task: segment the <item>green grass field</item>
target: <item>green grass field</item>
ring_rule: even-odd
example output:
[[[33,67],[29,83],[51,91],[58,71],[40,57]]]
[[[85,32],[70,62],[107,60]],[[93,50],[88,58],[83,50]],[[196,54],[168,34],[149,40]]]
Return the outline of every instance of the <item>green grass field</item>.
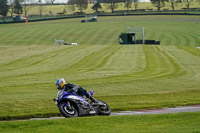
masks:
[[[38,120],[29,121],[7,122],[0,122],[0,132],[3,133],[28,133],[26,132],[33,133],[45,133],[43,132],[53,133],[57,132],[64,133],[66,132],[71,133],[83,133],[81,132],[89,133],[93,132],[98,133],[136,133],[162,133],[198,133],[200,130],[199,123],[200,125],[200,112],[196,113],[184,113],[176,114],[154,115],[132,116],[124,116],[102,117],[87,117],[67,119],[57,120],[42,120],[38,121]]]
[[[200,45],[200,20],[199,16],[126,16],[122,17],[99,17],[99,22],[95,23],[80,23],[81,19],[72,19],[49,21],[28,23],[12,24],[0,24],[0,119],[25,118],[36,117],[55,116],[60,114],[52,99],[56,97],[57,91],[54,84],[56,79],[61,77],[65,78],[67,82],[71,82],[87,88],[87,90],[92,90],[96,91],[96,98],[104,100],[108,103],[113,111],[145,109],[180,106],[196,104],[200,104],[200,49],[196,48]],[[153,39],[161,41],[161,45],[118,45],[118,36],[125,31],[126,26],[135,27],[145,27],[145,39]],[[59,39],[63,39],[67,42],[77,42],[79,46],[54,46],[54,38]],[[113,118],[111,117],[95,117],[94,120],[99,119],[107,119],[113,121],[117,119],[122,119],[127,122],[131,117],[135,120],[135,116],[128,116],[126,118],[118,117]],[[11,123],[10,128],[17,127],[18,123]],[[152,116],[147,116],[150,121],[154,120]],[[194,131],[199,129],[194,126]],[[71,121],[77,121],[80,119],[75,119]],[[199,115],[195,113],[191,115]],[[140,120],[139,124],[143,123]],[[100,132],[100,129],[95,131]],[[162,116],[167,118],[169,116]]]

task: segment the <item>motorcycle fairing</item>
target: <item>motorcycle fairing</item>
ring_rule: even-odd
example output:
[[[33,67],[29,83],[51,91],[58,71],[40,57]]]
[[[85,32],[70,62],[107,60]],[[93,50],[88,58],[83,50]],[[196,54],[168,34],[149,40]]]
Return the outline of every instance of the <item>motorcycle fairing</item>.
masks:
[[[63,101],[67,100],[67,101],[76,103],[76,104],[78,108],[79,116],[87,115],[96,114],[97,112],[97,110],[91,108],[91,105],[82,97],[72,93],[68,93],[64,91],[62,91],[57,94],[59,94],[58,96],[59,98],[58,103],[61,103]],[[67,102],[64,103],[66,104],[64,105],[69,106],[69,103]],[[92,92],[93,94],[95,93],[93,92]]]

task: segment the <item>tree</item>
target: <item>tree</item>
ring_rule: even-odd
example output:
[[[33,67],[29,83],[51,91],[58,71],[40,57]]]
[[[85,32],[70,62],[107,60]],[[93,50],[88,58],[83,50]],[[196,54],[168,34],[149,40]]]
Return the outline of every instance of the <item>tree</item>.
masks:
[[[55,0],[51,0],[51,3],[54,4]]]
[[[88,8],[88,0],[69,0],[68,3],[68,4],[72,5],[76,5],[78,7],[78,11],[79,9],[82,14],[84,12],[82,11]]]
[[[23,10],[26,17],[29,11],[30,11],[33,6],[33,5],[30,4],[34,2],[31,0],[24,0],[23,5]]]
[[[132,4],[132,0],[125,0],[124,2],[124,4],[125,2],[124,7],[127,8],[128,11],[130,7],[131,9]]]
[[[99,11],[97,10],[102,8],[102,7],[100,3],[96,3],[90,8],[92,9],[97,12]]]
[[[76,2],[76,4],[81,13],[84,12],[82,11],[88,8],[88,0],[75,0]]]
[[[176,3],[176,0],[169,0],[167,1],[171,4],[172,10],[176,9],[174,8]]]
[[[168,0],[168,1],[171,5],[173,11],[175,8],[175,6],[178,6],[176,5],[182,1],[180,0]]]
[[[186,8],[189,9],[192,2],[196,1],[194,0],[182,0],[185,4]]]
[[[159,12],[161,8],[165,6],[165,1],[168,1],[166,0],[151,0],[152,4],[159,9],[158,10]]]
[[[133,0],[133,5],[134,3],[135,10],[137,10],[139,4],[139,0]]]
[[[18,14],[18,16],[23,13],[23,9],[21,5],[19,0],[14,0],[14,13]]]
[[[42,0],[38,0],[39,8],[39,13],[41,17],[42,15],[42,13],[44,9],[44,7],[42,3]]]
[[[74,13],[72,14],[74,14],[76,7],[75,5],[70,5],[69,4],[68,9]]]
[[[13,16],[14,10],[14,0],[8,0],[9,4],[9,11],[11,15],[12,16]]]
[[[120,2],[124,2],[124,0],[105,0],[105,3],[108,3],[107,7],[109,10],[110,8],[113,14],[114,10],[118,8]]]
[[[0,0],[0,15],[5,16],[7,16],[8,10],[9,8],[7,2],[8,4],[7,0]]]
[[[73,15],[76,8],[75,2],[73,0],[69,0],[67,4],[68,4],[68,9],[73,12]]]

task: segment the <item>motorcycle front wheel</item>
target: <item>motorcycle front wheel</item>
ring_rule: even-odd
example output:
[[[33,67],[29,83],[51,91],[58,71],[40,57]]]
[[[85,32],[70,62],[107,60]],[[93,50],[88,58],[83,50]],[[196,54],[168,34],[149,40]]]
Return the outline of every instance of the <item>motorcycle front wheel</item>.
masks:
[[[109,116],[111,114],[111,110],[108,104],[103,101],[99,100],[98,101],[103,103],[106,105],[101,105],[97,108],[98,110],[98,115],[104,115]]]
[[[71,107],[70,108],[66,106],[65,102],[62,102],[59,106],[59,110],[61,114],[65,117],[77,117],[78,116],[78,112],[76,108],[74,108],[76,107],[72,105],[74,104],[70,104]]]

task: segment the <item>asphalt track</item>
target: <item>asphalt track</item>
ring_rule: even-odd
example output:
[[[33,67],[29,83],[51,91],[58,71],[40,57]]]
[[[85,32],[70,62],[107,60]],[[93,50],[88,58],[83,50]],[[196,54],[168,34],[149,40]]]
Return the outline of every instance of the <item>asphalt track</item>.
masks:
[[[184,106],[172,108],[168,108],[156,109],[143,110],[131,111],[121,111],[117,113],[111,113],[110,117],[111,116],[117,116],[132,115],[144,115],[159,114],[167,114],[176,113],[191,112],[200,112],[200,105],[194,105],[192,106]],[[40,120],[55,119],[63,119],[66,117],[52,117],[48,118],[32,118],[28,120]]]

